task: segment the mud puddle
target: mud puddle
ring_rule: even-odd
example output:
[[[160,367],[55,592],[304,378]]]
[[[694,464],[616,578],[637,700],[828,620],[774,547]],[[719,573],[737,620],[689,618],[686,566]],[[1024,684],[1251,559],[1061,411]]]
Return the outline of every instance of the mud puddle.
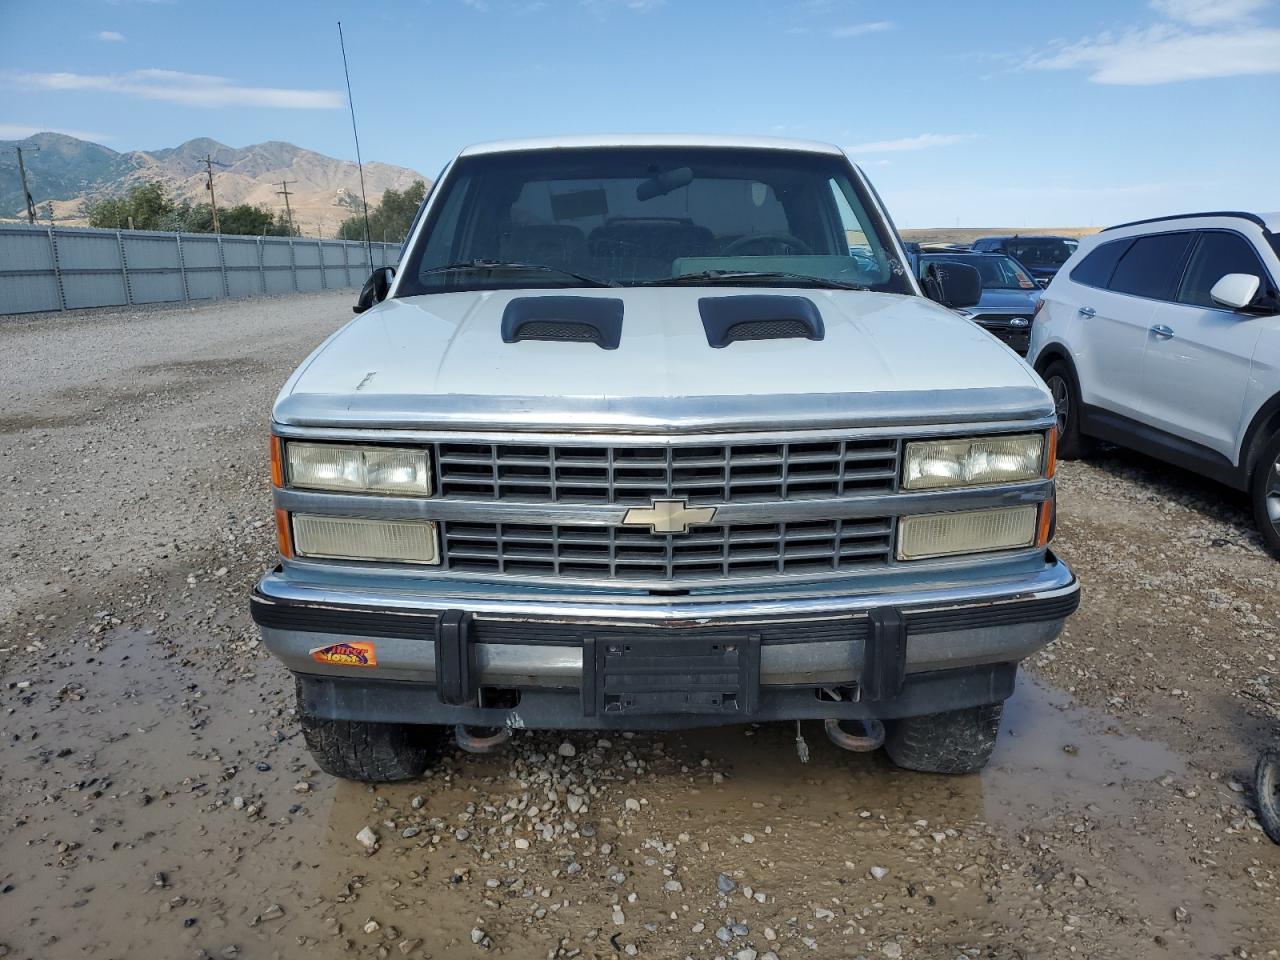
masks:
[[[827,742],[818,723],[804,725],[812,761],[798,763],[793,724],[627,736],[523,732],[498,753],[479,757],[450,752],[424,782],[373,788],[335,781],[314,771],[292,716],[289,678],[248,641],[222,659],[197,659],[182,644],[141,632],[115,632],[13,676],[4,696],[0,940],[20,957],[290,957],[294,956],[569,957],[758,955],[951,957],[966,949],[1009,958],[1050,942],[1091,955],[1139,956],[1157,944],[1167,956],[1224,956],[1261,936],[1241,909],[1210,889],[1209,877],[1179,841],[1179,821],[1162,802],[1188,770],[1179,757],[1158,743],[1126,735],[1108,719],[1074,707],[1066,696],[1025,675],[1009,707],[994,763],[981,776],[950,778],[900,772],[879,755],[848,755]],[[366,825],[380,838],[372,855],[355,841]],[[1183,904],[1195,922],[1177,923],[1170,911]]]

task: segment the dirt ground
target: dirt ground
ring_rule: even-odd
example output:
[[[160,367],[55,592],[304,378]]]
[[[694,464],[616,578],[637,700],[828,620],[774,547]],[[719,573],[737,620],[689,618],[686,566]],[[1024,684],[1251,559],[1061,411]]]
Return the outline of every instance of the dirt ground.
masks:
[[[262,650],[247,612],[248,589],[273,558],[265,443],[270,400],[295,363],[349,315],[350,292],[163,309],[0,320],[0,958],[535,957],[851,958],[1280,957],[1280,853],[1253,820],[1248,774],[1257,750],[1280,735],[1280,565],[1264,555],[1240,497],[1175,469],[1120,451],[1061,468],[1059,548],[1084,583],[1084,604],[1058,642],[1030,662],[1008,707],[995,760],[981,776],[949,778],[903,773],[877,755],[845,755],[806,725],[811,763],[798,763],[793,725],[766,725],[663,735],[520,734],[505,751],[481,758],[451,751],[423,782],[375,789],[336,781],[315,771],[298,732],[288,674]],[[355,837],[366,826],[379,837],[371,853]]]

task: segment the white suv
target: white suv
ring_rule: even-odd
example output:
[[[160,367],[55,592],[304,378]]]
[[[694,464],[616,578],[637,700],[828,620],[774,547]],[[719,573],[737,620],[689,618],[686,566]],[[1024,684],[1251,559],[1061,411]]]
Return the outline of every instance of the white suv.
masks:
[[[1033,325],[1029,359],[1048,383],[1057,405],[1061,457],[1084,456],[1093,437],[1118,443],[1205,475],[1250,494],[1259,527],[1269,548],[1280,557],[1280,234],[1280,214],[1219,212],[1160,218],[1119,225],[1085,239],[1046,290]]]

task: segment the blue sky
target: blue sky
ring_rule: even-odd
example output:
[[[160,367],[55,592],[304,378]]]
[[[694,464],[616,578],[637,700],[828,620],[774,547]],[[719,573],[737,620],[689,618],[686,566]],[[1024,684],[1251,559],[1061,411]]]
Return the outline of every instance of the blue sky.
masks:
[[[335,22],[343,20],[365,157],[408,166],[433,176],[460,146],[480,140],[602,131],[752,133],[825,140],[847,147],[873,180],[901,226],[1058,226],[1098,224],[1195,208],[1279,209],[1280,0],[1110,0],[877,3],[864,0],[430,0],[377,3],[309,2],[304,4],[135,0],[0,0],[0,35],[9,39],[0,66],[0,140],[50,128],[96,140],[118,150],[155,149],[205,135],[235,146],[278,138],[337,157],[354,158]]]

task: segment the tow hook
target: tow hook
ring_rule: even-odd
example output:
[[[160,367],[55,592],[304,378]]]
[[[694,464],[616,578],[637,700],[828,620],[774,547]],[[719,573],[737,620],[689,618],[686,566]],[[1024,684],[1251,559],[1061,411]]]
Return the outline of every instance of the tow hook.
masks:
[[[853,752],[871,752],[882,746],[885,739],[885,729],[881,720],[867,719],[847,721],[860,725],[863,731],[860,735],[846,730],[842,725],[845,721],[833,718],[825,721],[824,728],[827,735],[832,742],[842,749]]]
[[[510,739],[510,731],[507,727],[489,728],[471,727],[464,724],[457,724],[455,728],[455,738],[459,748],[466,752],[477,754],[484,754],[491,753]]]

